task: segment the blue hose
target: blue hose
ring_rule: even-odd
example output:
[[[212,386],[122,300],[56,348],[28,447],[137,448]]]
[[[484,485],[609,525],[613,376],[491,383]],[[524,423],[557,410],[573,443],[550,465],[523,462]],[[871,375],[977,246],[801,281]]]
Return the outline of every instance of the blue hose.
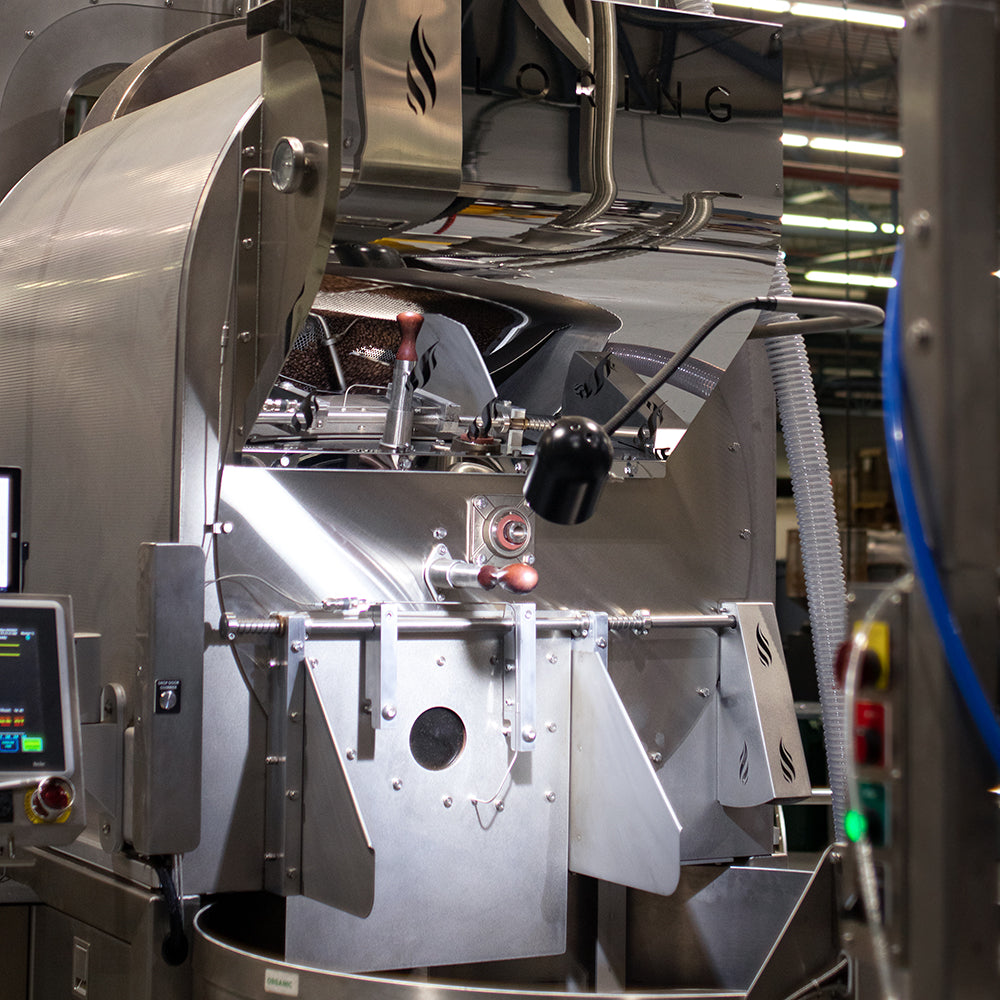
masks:
[[[920,583],[955,683],[996,765],[1000,770],[1000,729],[994,709],[969,658],[956,622],[951,612],[923,525],[915,493],[913,475],[906,444],[904,425],[906,394],[900,343],[900,290],[902,283],[902,251],[896,253],[893,271],[897,286],[889,294],[884,332],[882,371],[885,427],[889,464],[896,501],[903,530],[909,546],[916,576]]]

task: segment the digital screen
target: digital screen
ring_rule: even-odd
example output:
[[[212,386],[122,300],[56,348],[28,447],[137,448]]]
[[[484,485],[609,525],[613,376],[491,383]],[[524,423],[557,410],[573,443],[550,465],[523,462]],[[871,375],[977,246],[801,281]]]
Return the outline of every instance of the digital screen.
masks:
[[[65,770],[57,613],[55,608],[22,606],[0,602],[0,773],[39,770],[59,772]]]
[[[17,592],[20,588],[20,469],[12,468],[0,468],[0,592]]]

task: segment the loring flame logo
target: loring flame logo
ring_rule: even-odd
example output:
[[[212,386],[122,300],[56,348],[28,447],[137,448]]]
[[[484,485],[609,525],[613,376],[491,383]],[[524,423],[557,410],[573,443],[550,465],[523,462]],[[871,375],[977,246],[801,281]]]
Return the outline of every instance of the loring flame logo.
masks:
[[[797,773],[792,755],[786,747],[782,738],[779,742],[779,755],[782,774],[785,780],[790,784],[794,781]]]
[[[739,758],[739,775],[741,783],[747,785],[749,778],[749,752],[747,743],[745,741]]]
[[[410,58],[407,63],[406,73],[408,90],[407,103],[416,115],[425,115],[436,103],[437,89],[434,74],[436,66],[436,57],[427,40],[426,34],[420,27],[422,16],[417,19],[412,30],[409,44]]]
[[[772,664],[773,656],[770,645],[760,623],[758,623],[756,630],[757,649],[761,664],[766,668]]]

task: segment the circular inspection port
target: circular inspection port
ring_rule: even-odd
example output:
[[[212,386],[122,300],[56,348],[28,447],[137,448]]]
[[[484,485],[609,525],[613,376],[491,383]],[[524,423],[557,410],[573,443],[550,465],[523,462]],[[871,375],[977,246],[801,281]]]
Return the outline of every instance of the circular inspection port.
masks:
[[[414,722],[410,732],[409,743],[412,756],[419,765],[429,770],[442,770],[454,763],[463,750],[466,740],[466,728],[460,716],[449,708],[439,706],[428,709],[420,714]]]

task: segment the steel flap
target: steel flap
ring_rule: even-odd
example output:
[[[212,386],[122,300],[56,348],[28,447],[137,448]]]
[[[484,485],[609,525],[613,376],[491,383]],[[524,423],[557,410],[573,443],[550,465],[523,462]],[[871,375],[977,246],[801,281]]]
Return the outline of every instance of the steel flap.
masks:
[[[681,826],[598,653],[575,651],[573,657],[571,710],[570,827],[569,869],[575,872],[666,896],[676,889],[680,870],[680,834]]]
[[[738,627],[721,637],[719,718],[718,799],[723,806],[744,807],[760,805],[768,802],[802,799],[812,792],[773,606],[768,603],[734,603],[724,609],[737,616]]]
[[[302,872],[302,894],[360,917],[367,917],[372,910],[375,890],[375,851],[350,781],[314,676],[315,666],[307,660],[305,700],[305,747],[303,769]]]

